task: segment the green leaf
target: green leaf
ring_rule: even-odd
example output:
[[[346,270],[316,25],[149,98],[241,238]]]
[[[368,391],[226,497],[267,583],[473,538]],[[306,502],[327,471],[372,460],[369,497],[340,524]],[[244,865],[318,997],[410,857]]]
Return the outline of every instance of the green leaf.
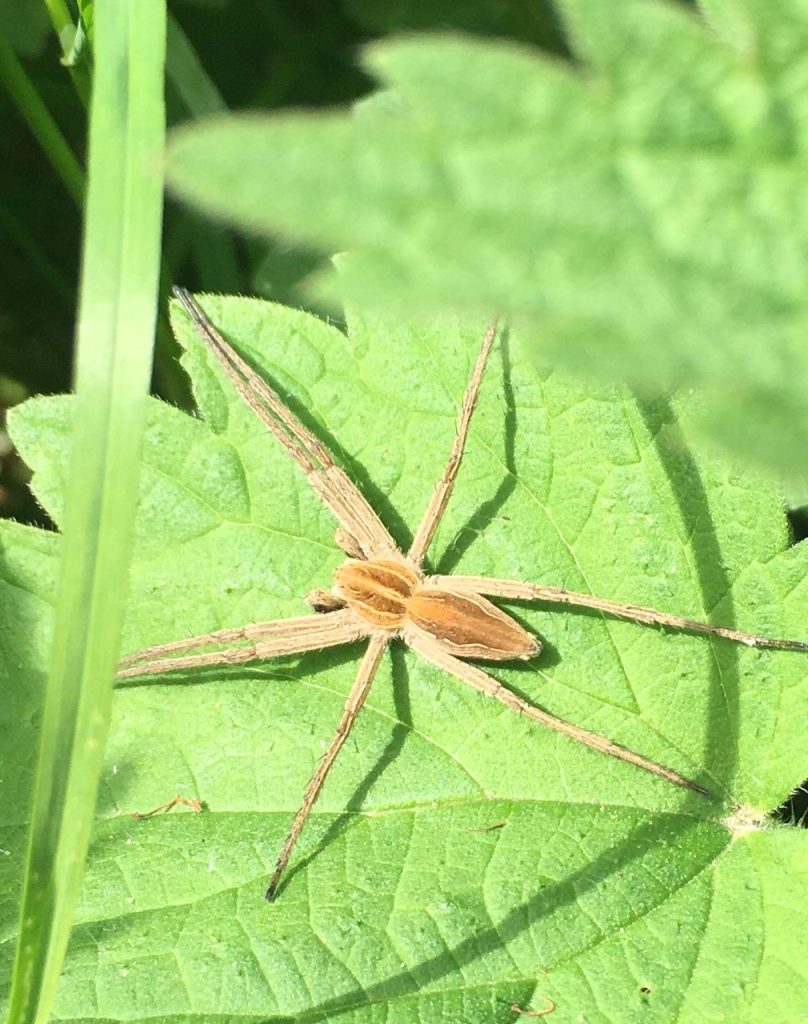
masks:
[[[394,645],[306,829],[277,902],[267,905],[262,892],[302,791],[336,724],[362,647],[120,685],[90,863],[56,1015],[84,1021],[133,1019],[399,1022],[514,1021],[512,1006],[557,1000],[559,1021],[789,1022],[805,1018],[805,835],[762,819],[806,774],[801,712],[808,687],[803,655],[749,649],[555,607],[520,604],[514,614],[546,641],[537,662],[494,672],[527,698],[706,782],[717,795],[708,801],[530,723]],[[779,497],[757,476],[706,454],[692,435],[688,401],[642,403],[616,387],[586,385],[536,364],[524,342],[514,335],[493,356],[454,497],[432,550],[432,569],[531,579],[778,635],[804,637],[808,546],[791,547]],[[305,613],[308,589],[327,585],[342,557],[331,540],[335,524],[291,461],[238,398],[183,316],[175,319],[201,418],[151,403],[125,645],[129,650],[226,626]],[[404,546],[418,523],[451,446],[457,409],[485,323],[451,319],[389,320],[352,310],[348,336],[306,314],[251,299],[208,297],[203,303],[213,320],[334,450]],[[35,665],[57,539],[6,524],[4,663],[14,674],[4,745],[17,791],[3,802],[2,871],[12,880],[20,867],[24,781],[30,771],[30,742],[16,724],[31,717],[31,665]],[[31,400],[14,413],[12,428],[44,507],[59,520],[73,405],[66,397]],[[142,822],[130,818],[177,795],[206,802],[204,814],[177,810]]]
[[[709,6],[711,23],[673,4],[641,0],[606,5],[598,0],[564,0],[567,33],[577,59],[566,63],[514,45],[427,35],[376,44],[365,51],[365,65],[400,100],[359,118],[346,112],[219,118],[174,134],[168,174],[179,194],[211,213],[250,229],[362,254],[344,278],[341,291],[362,301],[412,308],[508,310],[549,360],[582,372],[657,386],[694,382],[709,392],[701,422],[736,450],[789,470],[801,465],[808,441],[804,408],[808,385],[806,267],[808,216],[804,202],[806,98],[804,90],[808,12],[798,1],[731,0]]]

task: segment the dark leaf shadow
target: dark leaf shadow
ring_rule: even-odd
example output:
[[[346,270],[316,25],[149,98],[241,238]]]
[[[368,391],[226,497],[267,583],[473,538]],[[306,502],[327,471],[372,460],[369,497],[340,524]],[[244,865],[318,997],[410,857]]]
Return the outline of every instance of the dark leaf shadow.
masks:
[[[584,894],[608,885],[610,877],[618,877],[630,862],[641,857],[664,838],[671,839],[670,823],[659,817],[639,827],[626,839],[562,881],[548,886],[485,929],[474,933],[455,945],[413,967],[402,971],[366,988],[358,988],[320,1004],[296,1017],[297,1024],[317,1024],[369,1005],[384,1003],[423,991],[450,974],[455,974],[484,956],[506,947],[539,921],[563,908],[579,903]],[[674,842],[682,840],[700,823],[682,816]],[[502,1020],[514,1021],[514,1015],[507,1004],[503,1004]],[[514,998],[518,998],[524,982],[514,981]],[[728,833],[722,841],[726,844],[731,840]]]
[[[719,540],[709,510],[706,488],[697,464],[689,448],[670,400],[664,397],[648,398],[638,396],[638,406],[670,485],[670,494],[677,506],[693,557],[699,587],[710,622],[715,622],[710,610],[722,603],[721,621],[713,624],[735,627],[731,591],[731,581],[725,567]],[[712,659],[706,699],[708,703],[705,742],[705,771],[724,791],[726,783],[734,778],[738,762],[737,729],[740,713],[740,675],[737,645],[726,641],[705,639],[704,643],[711,644]]]

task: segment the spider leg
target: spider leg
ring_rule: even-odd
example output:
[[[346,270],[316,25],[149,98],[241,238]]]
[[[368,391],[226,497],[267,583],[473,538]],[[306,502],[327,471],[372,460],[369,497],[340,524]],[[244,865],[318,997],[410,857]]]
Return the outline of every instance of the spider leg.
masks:
[[[578,727],[523,700],[491,676],[474,665],[464,662],[445,651],[438,642],[410,626],[402,632],[405,642],[429,661],[513,710],[521,713],[542,724],[598,751],[628,762],[680,786],[709,796],[709,791],[694,781],[668,768],[642,756],[600,735]]]
[[[331,591],[320,588],[315,588],[306,595],[305,600],[315,611],[321,614],[335,611],[346,607],[346,602]]]
[[[234,664],[321,649],[353,642],[367,635],[369,631],[348,608],[325,613],[253,624],[219,631],[151,647],[126,657],[119,664],[123,666],[117,673],[118,679],[164,673],[169,671],[207,666]],[[237,641],[250,641],[246,646],[186,655],[180,653],[195,648],[227,644]]]
[[[164,803],[145,812],[132,812],[132,817],[138,820],[145,820],[161,814],[169,813],[174,807],[181,806],[187,806],[195,813],[202,813],[203,809],[202,802],[197,798],[187,798],[177,794],[171,799]]]
[[[334,540],[338,547],[342,549],[350,558],[361,560],[367,560],[368,555],[353,535],[348,531],[341,527],[335,531]]]
[[[537,1018],[546,1016],[554,1012],[557,1007],[556,1002],[546,995],[542,997],[546,1000],[546,1007],[539,1011],[531,1010],[525,1010],[518,1003],[513,1003],[510,1008],[512,1012],[524,1017]]]
[[[274,389],[250,367],[211,323],[196,300],[185,289],[175,288],[174,292],[206,344],[218,360],[243,399],[280,442],[291,457],[305,472],[312,488],[320,497],[361,550],[374,557],[389,557],[397,552],[395,543],[373,509],[349,477],[334,461],[328,449],[288,408]]]
[[[752,647],[808,652],[808,642],[767,637],[707,623],[633,604],[623,603],[558,588],[517,581],[471,576],[431,576],[425,580],[426,585],[448,586],[461,591],[513,600],[533,600],[594,609],[613,616],[649,625],[659,625],[690,632],[714,636]]]
[[[285,841],[266,893],[267,900],[271,901],[276,894],[281,877],[307,819],[321,791],[329,772],[351,729],[368,695],[381,659],[389,641],[389,634],[373,634],[371,638],[346,701],[343,712],[332,740],[325,754],[321,760],[305,791],[302,802]]]
[[[408,554],[410,561],[417,566],[421,565],[451,496],[464,451],[472,416],[476,407],[481,383],[486,364],[497,330],[497,320],[494,320],[486,331],[471,378],[463,398],[454,444],[441,478],[434,491],[425,514],[417,530]]]

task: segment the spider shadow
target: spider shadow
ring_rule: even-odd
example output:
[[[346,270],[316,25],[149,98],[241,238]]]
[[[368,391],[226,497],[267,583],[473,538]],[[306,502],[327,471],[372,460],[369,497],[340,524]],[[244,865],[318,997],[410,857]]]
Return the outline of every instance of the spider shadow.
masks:
[[[318,673],[347,663],[356,662],[359,654],[361,641],[332,648],[238,665],[225,664],[182,669],[153,675],[124,678],[115,682],[115,689],[123,692],[151,687],[181,687],[188,690],[213,683],[238,685],[247,682],[273,682],[294,683],[315,678]],[[126,762],[119,760],[116,764],[116,778],[114,790],[102,781],[97,800],[96,815],[111,820],[121,816],[120,805],[125,803],[137,774],[126,770]],[[204,810],[218,810],[207,805],[203,793],[193,792],[201,800]],[[166,800],[174,796],[174,792],[167,792]],[[127,787],[126,779],[131,780]]]
[[[671,843],[670,815],[657,815],[636,828],[626,838],[577,871],[539,891],[491,925],[413,966],[370,985],[340,994],[293,1018],[305,1024],[315,1024],[356,1008],[415,993],[514,941],[534,924],[564,907],[574,906],[585,893],[607,885],[627,865],[664,839]],[[729,578],[721,564],[720,545],[708,516],[705,524],[706,491],[696,464],[683,442],[669,403],[658,399],[639,405],[668,480],[683,522],[683,531],[692,545],[699,583],[708,607],[729,594]],[[352,813],[360,807],[375,782],[401,749],[410,719],[406,668],[401,650],[392,650],[395,702],[399,723],[376,764],[352,796],[347,806]],[[732,686],[724,701],[718,699],[722,683],[727,689],[731,659],[738,656],[731,644],[712,641],[722,652],[721,664],[715,663],[711,676],[711,699],[708,729],[708,764],[718,761],[717,731],[732,696],[737,714],[738,676],[736,664]],[[684,840],[700,824],[698,810],[689,821],[685,814],[702,807],[702,798],[688,793],[682,815],[676,822],[674,841]],[[355,819],[350,812],[335,819],[314,851],[296,865],[286,882]],[[493,499],[476,510],[474,526],[464,525],[467,533],[491,518],[497,509]],[[575,609],[573,613],[599,617],[601,613],[588,609]],[[258,669],[248,674],[265,679],[269,673]],[[297,672],[287,676],[273,672],[272,677],[297,678]],[[474,538],[464,538],[465,550]],[[346,653],[345,658],[354,656],[348,647]]]
[[[731,598],[731,581],[723,565],[719,541],[708,510],[707,492],[696,461],[689,449],[669,398],[635,395],[637,406],[670,487],[670,494],[679,511],[683,529],[693,554],[699,589],[707,609],[722,603],[722,625],[733,626],[735,620]],[[737,645],[719,640],[715,644],[710,674],[705,745],[705,770],[712,776],[711,768],[721,767],[721,774],[731,779],[737,765],[737,730],[732,729],[733,741],[730,750],[721,738],[721,724],[727,720],[737,722],[739,714],[740,675]],[[504,433],[505,463],[508,473],[491,499],[483,502],[464,524],[439,561],[437,572],[448,574],[457,566],[477,535],[490,524],[516,486],[515,440],[518,423],[512,382],[509,337],[505,334],[501,345],[503,390],[505,402]],[[561,660],[553,645],[544,644],[541,656],[543,668],[550,668]],[[596,610],[566,606],[563,613],[601,619],[603,613]],[[534,608],[538,602],[509,602],[509,607]],[[530,666],[518,666],[525,672]]]
[[[295,682],[316,678],[317,674],[347,663],[357,663],[364,640],[353,643],[265,662],[235,666],[224,665],[182,670],[174,673],[120,680],[115,688],[124,690],[159,684],[177,685],[191,687],[217,682],[276,681]],[[311,851],[300,863],[288,869],[278,893],[282,892],[288,880],[310,861],[354,820],[354,813],[360,808],[373,785],[400,750],[411,725],[411,717],[407,674],[402,651],[397,644],[391,647],[395,707],[399,721],[394,728],[391,738],[375,766],[367,775],[346,805],[346,813],[332,823],[315,850]],[[115,801],[109,800],[109,809],[115,807],[122,800],[122,793],[118,790]],[[103,815],[106,808],[99,797],[99,813]],[[204,810],[211,810],[203,801]]]
[[[723,607],[720,625],[735,626],[731,594],[731,581],[723,563],[719,540],[709,512],[707,493],[698,465],[687,444],[670,400],[663,397],[648,398],[635,394],[636,403],[670,487],[670,494],[679,512],[683,531],[693,553],[698,586],[706,607],[711,608],[721,602]],[[732,729],[732,744],[728,747],[721,737],[721,725],[727,721],[737,722],[739,717],[740,678],[739,649],[733,642],[705,638],[703,642],[711,644],[713,653],[708,686],[707,724],[705,734],[705,770],[715,782],[715,769],[720,767],[722,777],[732,778],[737,766],[737,730]],[[586,618],[601,619],[604,614],[598,610],[538,601],[534,602],[509,602],[509,610],[520,605],[526,609],[540,607]],[[559,650],[545,643],[541,655],[541,668],[549,668],[560,662]],[[508,666],[517,671],[530,671],[530,664]],[[660,628],[640,625],[642,629]]]
[[[281,898],[286,887],[296,874],[307,867],[330,843],[356,822],[356,816],[376,782],[399,755],[412,728],[411,706],[409,691],[409,679],[403,647],[398,643],[393,643],[387,648],[390,655],[394,704],[397,720],[387,743],[373,767],[365,776],[346,803],[345,811],[332,821],[313,849],[288,868],[277,891],[277,898]]]
[[[360,647],[364,640],[356,643],[281,659],[273,659],[271,669],[264,663],[230,666],[224,665],[182,670],[155,676],[127,678],[118,682],[117,688],[124,690],[159,684],[178,685],[185,687],[204,685],[211,682],[278,681],[294,682],[315,677],[318,673],[349,662],[356,663]],[[331,823],[314,848],[288,868],[278,891],[279,898],[286,886],[297,873],[305,868],[335,839],[356,821],[356,813],[360,810],[373,786],[398,755],[412,727],[409,682],[403,647],[394,642],[390,648],[394,703],[397,720],[387,744],[371,770],[367,773],[346,804],[346,810]]]
[[[623,865],[640,856],[666,833],[661,816],[642,825],[622,842],[567,878],[546,888],[504,916],[501,921],[408,970],[391,976],[368,988],[341,995],[295,1018],[308,1023],[328,1018],[332,1012],[418,990],[507,943],[526,930],[530,922],[579,900],[582,893],[608,883],[611,876]],[[720,548],[713,529],[698,529],[707,496],[697,466],[677,434],[669,428],[673,417],[669,402],[640,402],[642,415],[651,433],[693,549],[700,585],[708,605],[726,596],[730,584],[726,573],[721,569]],[[462,527],[440,564],[440,571],[447,572],[459,562],[479,532],[489,525],[515,487],[514,447],[516,419],[508,355],[503,350],[503,379],[505,395],[505,461],[509,473],[490,500],[483,502]],[[399,722],[381,756],[348,802],[348,812],[335,819],[314,851],[296,865],[286,882],[346,827],[376,781],[403,746],[410,719],[403,652],[393,652],[394,692]],[[385,511],[389,525],[405,526],[356,460],[348,459],[332,438],[323,437],[357,479],[376,508]],[[712,742],[719,718],[727,711],[727,704],[714,699],[711,704],[708,742]],[[324,430],[290,395],[284,397],[313,432],[322,437]],[[711,695],[727,680],[716,664],[711,678]],[[684,837],[697,823],[682,820],[679,834]],[[737,705],[738,682],[736,669],[733,693]],[[576,613],[597,616],[601,613],[581,609]],[[710,757],[713,762],[718,752],[711,746]],[[266,670],[254,674],[266,679]]]
[[[500,336],[500,355],[502,370],[502,386],[505,410],[503,420],[504,463],[507,471],[493,495],[481,503],[460,528],[452,541],[440,557],[434,571],[438,574],[450,574],[456,568],[479,534],[492,524],[499,512],[515,489],[517,481],[517,473],[515,459],[515,443],[517,428],[517,412],[512,382],[512,366],[509,329],[505,327]]]
[[[528,660],[513,660],[501,664],[510,672],[534,674],[538,668],[542,670],[553,668],[562,661],[559,649],[543,635],[537,632],[534,624],[518,613],[520,609],[535,612],[537,607],[543,607],[543,603],[536,601],[515,600],[507,599],[507,614],[517,622],[528,633],[538,638],[541,644],[541,649],[538,655]],[[490,672],[496,672],[496,662],[481,662],[481,666]],[[590,609],[573,609],[588,614],[591,618],[597,618],[599,614]],[[547,603],[548,611],[558,610],[558,605]]]

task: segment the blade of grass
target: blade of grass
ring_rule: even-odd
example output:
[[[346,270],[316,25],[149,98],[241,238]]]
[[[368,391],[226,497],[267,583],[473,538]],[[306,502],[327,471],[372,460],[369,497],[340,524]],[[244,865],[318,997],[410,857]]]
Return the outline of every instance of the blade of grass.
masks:
[[[5,86],[15,103],[17,108],[76,204],[81,208],[84,194],[84,174],[78,161],[7,40],[0,33],[0,80]]]
[[[55,995],[87,850],[110,713],[112,685],[126,595],[143,418],[155,324],[162,197],[162,151],[164,136],[163,82],[165,11],[163,0],[98,0],[95,6],[95,71],[91,106],[86,225],[79,316],[76,372],[77,418],[70,467],[54,637],[45,707],[9,1015],[10,1024],[47,1021]]]
[[[198,273],[198,283],[201,289],[231,292],[243,290],[236,246],[229,230],[181,206],[174,213],[172,236],[184,235]],[[196,119],[226,110],[225,102],[179,23],[170,13],[167,22],[166,79],[187,111]],[[190,409],[193,405],[186,377],[179,363],[179,350],[166,316],[160,317],[155,360],[155,385],[161,396],[177,406]],[[172,278],[182,269],[186,253],[183,245],[172,252],[164,251],[164,266],[161,285],[161,299],[166,301],[171,292]]]
[[[176,18],[169,14],[167,26],[167,46],[166,65],[167,79],[190,114],[196,119],[225,111],[226,104],[218,89],[207,73],[196,51]],[[201,286],[221,291],[240,291],[242,284],[236,247],[228,229],[184,208],[181,213],[188,221]]]
[[[167,26],[167,50],[166,65],[167,77],[190,114],[197,119],[209,114],[224,112],[228,108],[217,87],[207,73],[199,57],[181,26],[173,16],[169,14]]]

